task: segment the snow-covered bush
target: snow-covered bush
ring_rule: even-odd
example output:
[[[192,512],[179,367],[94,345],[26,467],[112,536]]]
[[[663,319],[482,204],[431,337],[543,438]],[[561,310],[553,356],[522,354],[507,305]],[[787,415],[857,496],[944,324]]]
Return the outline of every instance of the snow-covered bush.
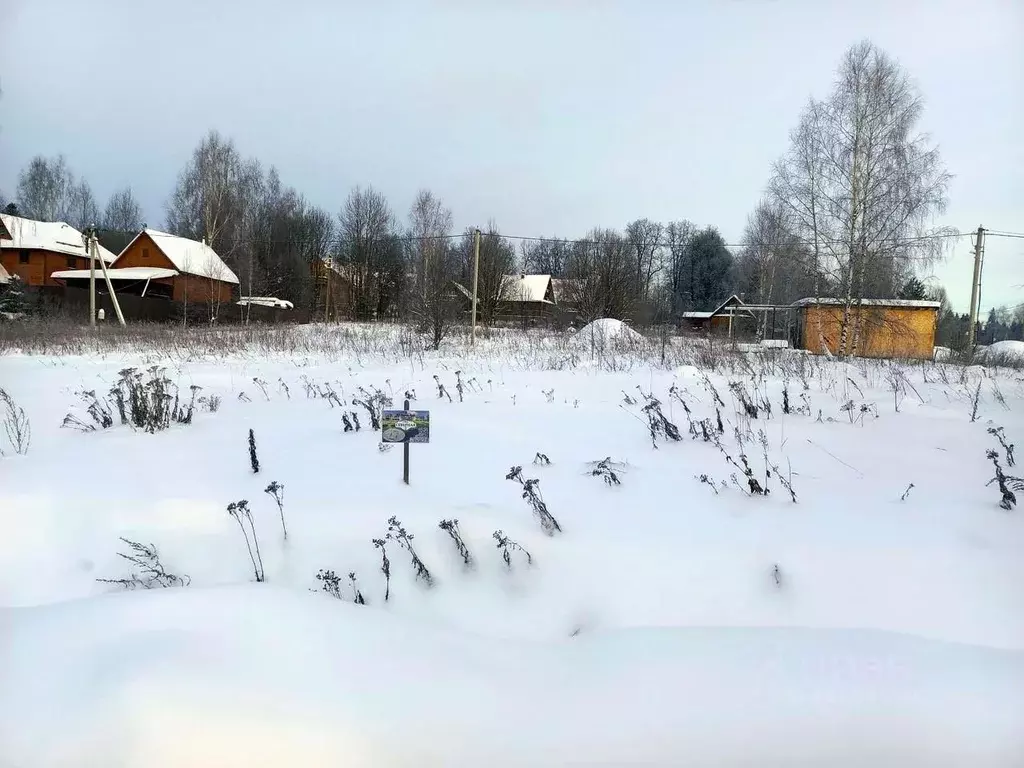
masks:
[[[154,544],[145,544],[122,537],[118,537],[129,548],[129,552],[117,552],[118,556],[132,564],[134,568],[126,577],[113,579],[99,578],[98,582],[118,585],[127,590],[177,587],[188,586],[192,580],[186,575],[181,576],[168,572],[160,560],[159,554]]]
[[[31,425],[26,413],[3,388],[0,388],[0,422],[3,426],[11,447],[15,453],[23,455],[27,454],[31,441]]]
[[[522,466],[513,466],[506,476],[506,480],[511,480],[519,483],[523,489],[522,497],[528,502],[546,534],[551,536],[562,531],[560,525],[548,509],[539,491],[539,479],[527,479],[522,476]]]

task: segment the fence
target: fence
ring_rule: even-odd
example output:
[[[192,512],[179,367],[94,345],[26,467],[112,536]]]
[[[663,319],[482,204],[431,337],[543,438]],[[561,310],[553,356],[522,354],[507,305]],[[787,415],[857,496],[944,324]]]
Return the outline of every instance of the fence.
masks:
[[[118,301],[126,322],[184,323],[195,324],[210,323],[212,313],[217,324],[238,324],[246,321],[264,323],[307,323],[310,319],[310,311],[299,309],[287,310],[256,305],[245,307],[232,302],[211,306],[205,303],[185,303],[157,297],[141,297],[129,294],[118,294]],[[83,324],[89,320],[89,293],[87,289],[42,287],[26,291],[29,304],[29,312],[40,316],[72,320],[80,319]],[[96,302],[97,310],[103,309],[106,323],[116,323],[116,313],[110,296],[97,290]]]

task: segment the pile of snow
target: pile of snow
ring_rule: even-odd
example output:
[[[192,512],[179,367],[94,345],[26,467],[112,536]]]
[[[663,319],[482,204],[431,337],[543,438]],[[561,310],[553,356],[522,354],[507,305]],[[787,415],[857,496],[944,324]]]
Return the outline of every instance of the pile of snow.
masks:
[[[608,346],[625,345],[636,345],[645,341],[644,337],[639,333],[620,320],[608,318],[603,318],[592,321],[577,331],[574,337],[574,344],[579,347],[588,349],[592,347],[600,349]]]
[[[1010,340],[996,342],[985,347],[979,347],[976,356],[976,361],[992,365],[1009,365],[1013,366],[1024,365],[1024,341]]]

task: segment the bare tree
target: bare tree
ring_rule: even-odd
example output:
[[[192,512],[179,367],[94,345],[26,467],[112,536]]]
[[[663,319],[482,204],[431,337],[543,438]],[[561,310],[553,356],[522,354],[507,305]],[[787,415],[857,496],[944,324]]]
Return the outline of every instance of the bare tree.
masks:
[[[478,291],[477,314],[478,322],[483,325],[491,325],[494,321],[500,302],[507,298],[504,294],[509,282],[506,278],[515,273],[516,265],[515,249],[510,241],[502,237],[495,222],[490,221],[485,231],[481,231],[478,279]],[[463,284],[467,287],[471,286],[474,260],[474,230],[467,229],[460,240],[458,248],[460,258]]]
[[[75,179],[63,154],[50,159],[40,155],[32,158],[28,166],[19,173],[16,195],[18,208],[21,216],[42,221],[55,221],[64,220],[69,217],[75,192]]]
[[[947,231],[933,227],[933,218],[945,208],[950,177],[929,137],[917,130],[923,108],[923,98],[901,65],[867,41],[849,48],[840,64],[835,90],[826,102],[811,101],[792,137],[791,150],[776,166],[770,187],[773,195],[788,208],[802,235],[812,243],[815,273],[832,274],[843,301],[839,354],[856,354],[863,312],[850,310],[864,298],[882,294],[892,296],[916,266],[940,257]]]
[[[689,242],[695,231],[695,227],[691,222],[684,220],[671,222],[665,226],[663,238],[665,243],[667,267],[666,290],[668,294],[669,308],[670,314],[676,321],[688,305],[686,295],[686,261]]]
[[[613,230],[593,229],[584,240],[575,242],[567,267],[566,289],[570,301],[583,323],[604,317],[622,319],[630,317],[636,303],[635,265],[629,243],[621,234]]]
[[[637,296],[639,301],[646,302],[650,297],[653,280],[663,267],[662,256],[662,242],[664,227],[661,223],[644,218],[633,221],[626,226],[626,237],[630,245],[634,265]]]
[[[167,204],[166,226],[169,232],[198,241],[204,241],[222,256],[228,254],[236,245],[244,214],[242,195],[243,162],[232,140],[223,138],[217,131],[210,131],[195,149],[189,162],[179,174],[176,186]]]
[[[386,198],[372,187],[362,188],[356,187],[350,194],[338,215],[340,242],[338,258],[351,282],[355,319],[373,319],[387,315],[395,309],[403,288],[405,267],[401,244],[396,235],[397,223]]]
[[[458,314],[459,300],[453,282],[459,277],[458,259],[449,237],[453,224],[452,212],[428,190],[424,189],[418,192],[409,213],[408,261],[415,275],[415,284],[411,301],[411,311],[421,331],[430,332],[432,349],[437,349],[454,324]]]
[[[563,277],[572,249],[572,244],[569,240],[552,238],[533,241],[523,241],[520,245],[520,254],[523,270],[526,274],[543,274],[558,277]]]
[[[113,231],[126,235],[135,235],[142,229],[142,214],[140,205],[135,198],[130,186],[112,193],[108,201],[102,219],[102,225],[104,229]]]

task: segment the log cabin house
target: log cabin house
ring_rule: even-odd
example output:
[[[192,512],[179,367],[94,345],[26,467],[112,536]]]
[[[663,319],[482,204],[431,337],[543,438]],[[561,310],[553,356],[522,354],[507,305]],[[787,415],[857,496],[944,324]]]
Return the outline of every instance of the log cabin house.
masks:
[[[28,287],[59,286],[60,282],[53,278],[53,273],[62,270],[89,270],[90,259],[82,233],[64,222],[43,222],[0,212],[0,264],[9,275],[17,275]],[[104,247],[98,246],[99,257],[109,265],[116,259],[115,255]]]
[[[186,238],[147,228],[138,234],[115,259],[108,273],[117,291],[145,296],[165,298],[180,302],[205,303],[226,303],[232,301],[239,279],[209,245]],[[80,287],[88,283],[88,270],[65,270],[52,274],[54,279],[67,285]]]

